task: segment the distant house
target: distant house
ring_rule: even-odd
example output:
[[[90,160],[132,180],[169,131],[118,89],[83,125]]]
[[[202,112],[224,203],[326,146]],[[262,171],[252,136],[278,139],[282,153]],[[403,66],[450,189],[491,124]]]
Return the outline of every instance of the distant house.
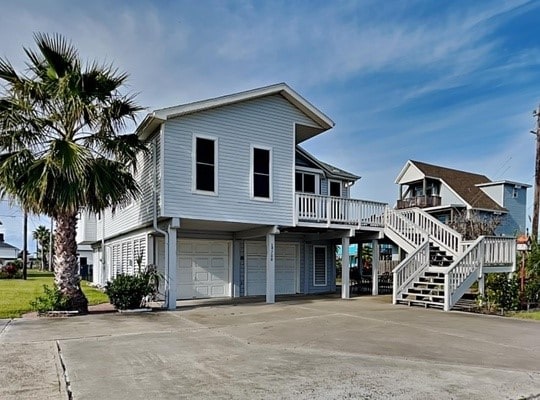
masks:
[[[0,233],[0,265],[4,265],[6,263],[10,261],[16,260],[19,252],[19,249],[14,246],[10,244],[5,242],[4,237],[4,233]]]
[[[447,223],[453,220],[460,215],[468,217],[475,213],[481,216],[496,216],[502,220],[495,233],[504,236],[514,236],[520,232],[524,232],[526,227],[526,192],[530,185],[507,180],[493,181],[483,175],[429,164],[417,161],[409,160],[405,165],[394,182],[400,186],[397,209],[404,209],[414,207],[422,208],[442,222]]]

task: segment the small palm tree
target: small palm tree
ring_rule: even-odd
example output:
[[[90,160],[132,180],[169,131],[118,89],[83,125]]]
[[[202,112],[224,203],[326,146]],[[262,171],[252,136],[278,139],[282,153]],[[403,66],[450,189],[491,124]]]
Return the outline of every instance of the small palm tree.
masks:
[[[18,201],[24,209],[37,214],[45,214],[55,219],[55,283],[63,295],[67,297],[70,309],[87,312],[87,300],[80,287],[80,277],[77,271],[77,246],[76,241],[77,213],[83,209],[95,212],[127,203],[140,192],[130,170],[135,167],[136,155],[146,148],[135,134],[120,135],[141,108],[136,105],[132,96],[121,94],[119,90],[128,77],[114,68],[93,62],[84,65],[75,47],[60,35],[35,34],[34,38],[39,50],[24,49],[28,59],[26,73],[17,73],[8,60],[0,59],[0,80],[4,83],[0,98],[0,195],[10,197]]]
[[[32,234],[35,241],[36,240],[40,246],[41,270],[46,269],[46,259],[45,254],[46,248],[47,250],[49,246],[50,236],[50,231],[44,225],[39,225]]]

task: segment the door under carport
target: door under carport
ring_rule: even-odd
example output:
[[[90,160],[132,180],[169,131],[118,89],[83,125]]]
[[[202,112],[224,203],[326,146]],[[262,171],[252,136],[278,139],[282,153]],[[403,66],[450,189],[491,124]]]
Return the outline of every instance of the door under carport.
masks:
[[[277,242],[275,252],[275,294],[295,294],[299,292],[299,248],[298,244],[290,243],[281,243]],[[266,294],[266,242],[245,241],[245,295],[248,296]]]

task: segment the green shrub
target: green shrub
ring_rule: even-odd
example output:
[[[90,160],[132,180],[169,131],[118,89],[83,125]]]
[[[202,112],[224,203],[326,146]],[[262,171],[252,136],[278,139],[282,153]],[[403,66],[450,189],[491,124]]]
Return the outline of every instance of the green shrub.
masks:
[[[40,296],[39,296],[34,300],[30,302],[32,309],[40,313],[44,313],[50,311],[63,311],[68,310],[68,297],[67,299],[55,285],[52,289],[47,285],[43,285],[44,293]]]
[[[160,277],[154,266],[148,266],[144,271],[133,275],[126,275],[122,274],[117,276],[112,282],[106,282],[105,291],[111,304],[113,304],[117,309],[122,310],[139,308],[145,304],[148,297],[154,298],[157,292],[159,285]]]
[[[519,283],[516,276],[510,276],[506,273],[497,273],[493,274],[488,274],[486,279],[485,294],[479,297],[479,301],[481,305],[491,312],[500,310],[505,311],[513,311],[518,310],[520,305],[519,294]]]
[[[0,279],[21,279],[22,277],[22,272],[21,268],[18,267],[16,263],[12,262],[10,262],[5,265],[1,267],[0,268]]]

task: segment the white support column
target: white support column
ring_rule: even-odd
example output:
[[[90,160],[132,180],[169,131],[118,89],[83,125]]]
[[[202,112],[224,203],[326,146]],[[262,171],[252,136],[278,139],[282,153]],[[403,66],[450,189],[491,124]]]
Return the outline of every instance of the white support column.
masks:
[[[147,235],[146,256],[147,264],[150,265],[150,264],[157,265],[157,263],[155,251],[155,237],[152,235]]]
[[[341,295],[342,299],[350,299],[350,274],[349,255],[349,251],[350,237],[342,237],[342,276]]]
[[[168,237],[164,240],[168,240],[167,253],[168,253],[166,269],[166,283],[167,287],[166,300],[166,308],[169,310],[176,310],[177,290],[178,281],[177,283],[177,228],[179,228],[179,218],[173,218],[168,228]]]
[[[267,252],[266,265],[266,303],[271,304],[275,303],[275,234],[267,234],[266,237]]]
[[[379,265],[380,259],[379,242],[378,240],[373,240],[372,243],[372,295],[378,295],[378,285]]]
[[[479,293],[483,296],[485,293],[485,274],[481,274],[479,277],[478,283],[478,287]]]

